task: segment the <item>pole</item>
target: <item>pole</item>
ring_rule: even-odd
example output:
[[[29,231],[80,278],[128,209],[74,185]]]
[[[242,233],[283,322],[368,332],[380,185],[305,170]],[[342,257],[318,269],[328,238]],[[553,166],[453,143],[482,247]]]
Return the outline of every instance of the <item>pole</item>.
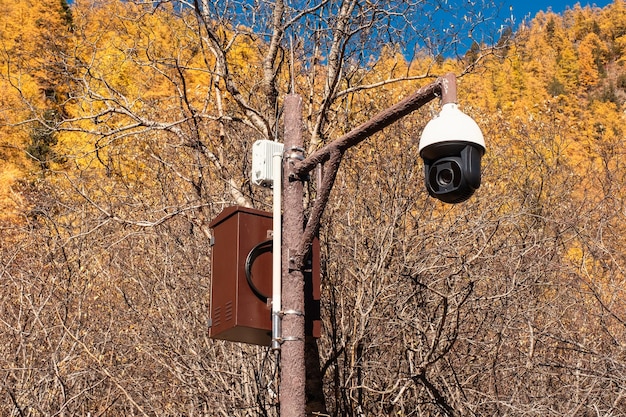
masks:
[[[282,331],[280,357],[280,417],[306,417],[306,398],[305,394],[306,372],[305,351],[304,282],[303,271],[304,255],[309,249],[323,213],[343,155],[345,151],[426,104],[437,97],[441,97],[443,103],[456,102],[456,77],[452,74],[448,74],[421,88],[403,100],[376,115],[371,119],[304,159],[304,154],[302,134],[302,98],[298,95],[292,94],[285,97],[284,104],[284,160],[282,200],[283,204],[282,244]],[[303,205],[303,182],[307,174],[318,164],[326,164],[318,197],[311,211],[311,215],[305,227]]]
[[[304,221],[303,204],[303,183],[301,179],[290,180],[290,174],[296,163],[303,159],[302,121],[301,117],[302,101],[299,95],[287,95],[284,102],[284,147],[285,157],[283,181],[283,237],[282,260],[282,343],[280,357],[280,417],[305,417],[306,402],[305,393],[305,380],[306,376],[304,350],[304,279],[301,267],[296,268],[293,258],[297,251],[302,233]]]

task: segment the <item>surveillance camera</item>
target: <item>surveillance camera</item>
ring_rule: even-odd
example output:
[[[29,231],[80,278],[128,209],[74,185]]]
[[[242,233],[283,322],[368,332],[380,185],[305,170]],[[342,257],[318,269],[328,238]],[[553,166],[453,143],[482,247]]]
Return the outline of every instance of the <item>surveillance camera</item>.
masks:
[[[426,125],[422,133],[419,146],[420,155],[424,161],[426,186],[430,195],[446,203],[454,204],[463,202],[470,198],[479,187],[481,182],[481,159],[485,152],[485,143],[481,130],[473,119],[460,111],[455,103],[447,103],[442,106],[440,114]]]

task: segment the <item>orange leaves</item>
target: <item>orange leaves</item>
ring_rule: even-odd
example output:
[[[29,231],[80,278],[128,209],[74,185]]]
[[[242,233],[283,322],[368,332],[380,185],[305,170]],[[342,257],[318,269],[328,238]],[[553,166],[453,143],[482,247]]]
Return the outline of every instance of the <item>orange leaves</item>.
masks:
[[[29,170],[33,169],[32,157],[26,153],[34,124],[29,121],[35,118],[40,109],[46,106],[46,101],[57,100],[56,85],[60,77],[58,71],[57,61],[54,57],[62,51],[69,23],[62,12],[61,3],[57,0],[44,0],[40,1],[28,0],[18,1],[0,0],[0,14],[2,18],[0,29],[0,212],[3,219],[11,218],[16,219],[19,212],[26,209],[24,201],[16,190],[18,182],[28,176]]]
[[[580,73],[579,79],[581,88],[589,88],[594,86],[599,82],[600,72],[606,63],[606,58],[608,51],[597,34],[592,32],[587,34],[579,45],[578,54]]]
[[[0,221],[11,219],[17,217],[20,210],[23,209],[23,200],[15,188],[16,183],[23,175],[23,171],[13,164],[4,161],[0,163]]]

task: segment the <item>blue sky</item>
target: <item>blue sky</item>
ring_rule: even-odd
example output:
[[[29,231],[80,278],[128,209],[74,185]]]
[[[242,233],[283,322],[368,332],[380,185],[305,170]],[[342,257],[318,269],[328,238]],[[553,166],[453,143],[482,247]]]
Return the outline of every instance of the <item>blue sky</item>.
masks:
[[[604,0],[588,1],[584,0],[580,1],[569,0],[571,1],[529,0],[510,0],[504,4],[513,7],[513,14],[518,23],[525,17],[530,17],[531,19],[540,11],[546,11],[550,8],[554,13],[561,13],[567,9],[565,8],[574,8],[572,7],[579,2],[582,7],[589,5],[591,6],[604,7],[614,2],[611,0]]]
[[[577,4],[583,6],[596,6],[602,8],[613,3],[613,0],[493,0],[495,8],[483,9],[486,16],[493,16],[492,13],[496,12],[498,17],[490,22],[493,28],[489,29],[489,23],[479,28],[474,34],[474,39],[480,42],[493,43],[497,42],[497,35],[493,32],[511,24],[510,17],[514,19],[513,31],[515,31],[520,23],[524,20],[531,21],[539,11],[551,10],[556,13],[561,14],[568,8],[572,8]],[[428,13],[430,5],[438,5],[437,10],[449,9],[450,13],[437,12],[437,16],[432,15],[435,31],[439,31],[449,25],[454,26],[462,25],[461,15],[455,14],[455,9],[463,12],[465,3],[472,4],[468,6],[479,12],[481,0],[440,0],[426,3],[424,11]],[[472,39],[463,37],[463,29],[461,29],[458,50],[462,55],[471,45]],[[414,49],[415,41],[408,41],[408,50]],[[482,0],[483,4],[487,3],[491,0]],[[67,0],[70,5],[75,0]],[[480,36],[478,32],[483,32],[484,37]],[[442,52],[449,55],[450,50]],[[425,47],[420,42],[419,47]]]
[[[610,0],[598,0],[594,1],[584,0],[579,1],[573,0],[507,0],[502,0],[498,1],[506,7],[513,7],[513,14],[517,22],[520,22],[523,18],[528,17],[532,18],[540,11],[546,11],[550,8],[554,13],[562,13],[568,7],[572,8],[575,4],[580,3],[583,7],[588,5],[593,6],[604,7],[614,1]],[[74,0],[67,0],[69,4],[73,4]]]

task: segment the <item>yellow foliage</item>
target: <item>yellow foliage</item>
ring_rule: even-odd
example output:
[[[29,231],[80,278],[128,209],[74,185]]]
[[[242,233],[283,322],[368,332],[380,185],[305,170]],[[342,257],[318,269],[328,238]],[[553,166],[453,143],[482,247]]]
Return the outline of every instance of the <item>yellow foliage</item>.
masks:
[[[26,102],[42,109],[49,105],[42,93],[49,74],[37,53],[44,39],[57,38],[74,54],[67,61],[77,79],[90,77],[91,83],[75,99],[64,103],[63,111],[73,120],[70,131],[57,134],[59,153],[71,159],[76,170],[92,170],[92,182],[115,171],[131,184],[146,185],[151,181],[147,165],[140,159],[152,155],[160,134],[145,128],[150,121],[175,122],[200,109],[209,115],[217,105],[212,89],[222,80],[215,78],[215,58],[198,38],[191,9],[174,12],[171,4],[158,7],[119,0],[78,1],[73,7],[74,31],[70,34],[61,30],[63,20],[56,1],[20,1],[0,0],[0,12],[9,17],[3,21],[0,90],[2,145],[11,149],[11,167],[3,179],[2,193],[9,193],[14,180],[26,174],[29,163],[16,149],[24,149],[29,139],[28,126],[19,124],[34,116]],[[577,7],[562,16],[552,13],[539,13],[531,23],[520,30],[506,56],[486,58],[475,73],[470,73],[459,80],[459,95],[465,108],[485,126],[488,143],[509,148],[506,154],[524,168],[540,161],[539,169],[526,171],[516,178],[524,192],[529,192],[547,176],[556,184],[560,180],[558,166],[572,166],[573,174],[584,178],[589,168],[599,173],[609,148],[614,149],[623,132],[624,117],[618,106],[595,98],[604,81],[602,70],[611,55],[625,50],[623,28],[624,4],[619,0],[603,10]],[[366,85],[408,75],[460,72],[461,64],[453,59],[435,60],[421,56],[409,65],[400,51],[390,46],[383,49],[370,68],[347,68],[341,87],[350,88],[355,79]],[[332,136],[344,133],[420,84],[390,83],[380,87],[347,94],[337,101],[328,116]],[[229,69],[238,76],[240,90],[254,104],[262,75],[262,43],[250,34],[251,28],[223,27],[216,31],[221,43],[230,45],[227,56]],[[320,106],[326,74],[322,65],[314,65],[308,74],[303,62],[296,63],[299,84],[309,83],[309,102]],[[583,198],[592,184],[583,179],[572,192],[574,197]],[[485,160],[496,166],[504,156],[488,153]],[[611,158],[605,165],[613,170],[620,167],[618,158]],[[405,126],[411,130],[419,129],[419,123],[406,119]],[[217,128],[209,125],[201,134],[211,135]],[[230,107],[229,95],[223,94],[223,106]],[[401,148],[401,141],[394,141],[391,146]],[[101,196],[112,190],[103,186]],[[26,45],[25,36],[36,40]],[[618,55],[613,58],[617,63],[625,57]],[[118,129],[126,129],[121,135],[114,134]]]
[[[28,147],[31,139],[32,120],[41,109],[47,107],[46,100],[66,87],[53,88],[59,77],[54,58],[62,49],[68,29],[66,20],[59,0],[26,0],[20,1],[0,0],[0,13],[2,20],[0,31],[0,211],[5,219],[10,216],[16,218],[18,211],[28,210],[15,188],[17,181],[26,178],[34,166],[32,160],[25,151]]]
[[[19,217],[19,213],[23,212],[24,208],[24,200],[15,189],[16,182],[23,177],[23,171],[18,167],[6,161],[0,161],[0,220],[6,221],[12,218],[14,222]]]

